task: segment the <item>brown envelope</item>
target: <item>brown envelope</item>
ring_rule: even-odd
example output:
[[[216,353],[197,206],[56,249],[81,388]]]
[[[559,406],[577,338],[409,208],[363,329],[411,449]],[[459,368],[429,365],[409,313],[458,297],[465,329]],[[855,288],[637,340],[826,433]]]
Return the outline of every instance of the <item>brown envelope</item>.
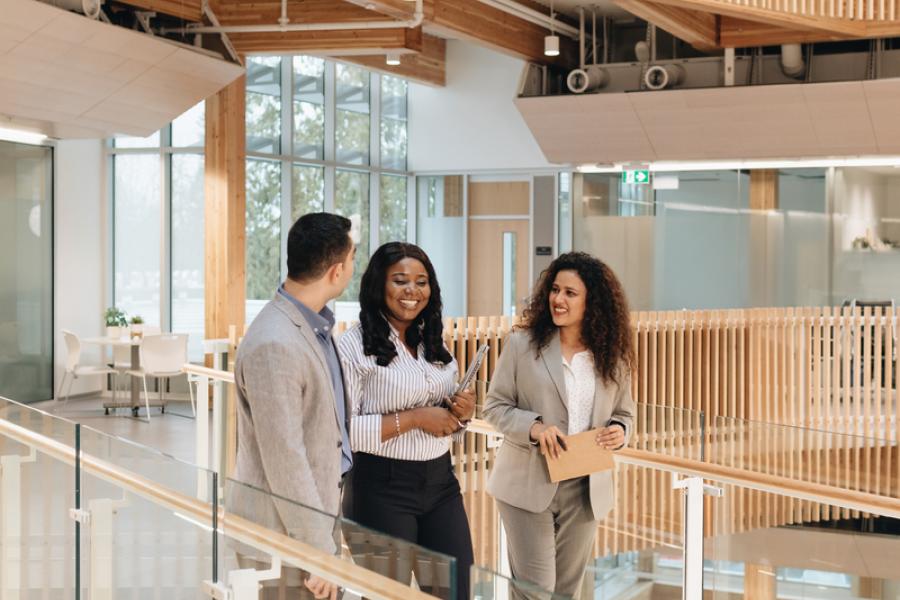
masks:
[[[559,458],[555,459],[548,455],[545,455],[551,482],[557,482],[583,476],[596,472],[613,469],[615,465],[612,451],[607,450],[596,444],[595,438],[600,430],[595,429],[567,437],[566,441],[568,449],[560,454]]]

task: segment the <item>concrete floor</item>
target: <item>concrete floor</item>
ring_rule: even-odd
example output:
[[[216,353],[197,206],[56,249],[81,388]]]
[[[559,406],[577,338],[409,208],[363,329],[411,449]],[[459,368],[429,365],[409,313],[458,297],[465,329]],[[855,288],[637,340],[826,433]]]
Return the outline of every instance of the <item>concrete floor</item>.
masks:
[[[160,408],[151,408],[151,416],[149,424],[146,418],[146,411],[142,408],[139,418],[133,418],[129,409],[111,410],[108,416],[104,414],[103,403],[111,399],[106,395],[94,394],[70,398],[66,404],[61,404],[54,401],[35,403],[30,406],[56,416],[70,420],[112,436],[116,436],[158,450],[175,458],[192,464],[196,462],[195,435],[196,422],[191,414],[191,407],[187,394],[167,394],[168,405],[165,414],[161,414]]]

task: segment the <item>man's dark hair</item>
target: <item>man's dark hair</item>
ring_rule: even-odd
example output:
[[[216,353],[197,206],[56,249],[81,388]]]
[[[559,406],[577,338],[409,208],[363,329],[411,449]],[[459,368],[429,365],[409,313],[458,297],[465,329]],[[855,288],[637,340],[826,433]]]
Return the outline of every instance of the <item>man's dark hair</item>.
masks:
[[[343,262],[352,248],[353,243],[350,238],[351,221],[343,216],[322,212],[303,215],[294,223],[289,232],[287,243],[287,255],[288,277],[294,281],[305,282],[317,280],[334,264]]]

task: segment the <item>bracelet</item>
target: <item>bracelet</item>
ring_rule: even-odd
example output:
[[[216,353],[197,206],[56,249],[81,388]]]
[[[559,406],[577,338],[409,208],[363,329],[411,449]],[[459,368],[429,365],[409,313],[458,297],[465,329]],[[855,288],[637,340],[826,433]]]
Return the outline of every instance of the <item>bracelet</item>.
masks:
[[[400,424],[399,412],[395,412],[394,416],[395,416],[396,434],[398,438],[401,435]]]

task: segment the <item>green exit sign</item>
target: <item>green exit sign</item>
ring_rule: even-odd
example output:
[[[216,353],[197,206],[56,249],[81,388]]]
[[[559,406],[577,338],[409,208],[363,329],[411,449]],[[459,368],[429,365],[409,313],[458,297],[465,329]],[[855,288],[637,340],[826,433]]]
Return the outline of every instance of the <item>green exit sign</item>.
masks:
[[[640,169],[636,170],[622,170],[622,182],[628,184],[646,184],[650,183],[650,172],[646,169]]]

